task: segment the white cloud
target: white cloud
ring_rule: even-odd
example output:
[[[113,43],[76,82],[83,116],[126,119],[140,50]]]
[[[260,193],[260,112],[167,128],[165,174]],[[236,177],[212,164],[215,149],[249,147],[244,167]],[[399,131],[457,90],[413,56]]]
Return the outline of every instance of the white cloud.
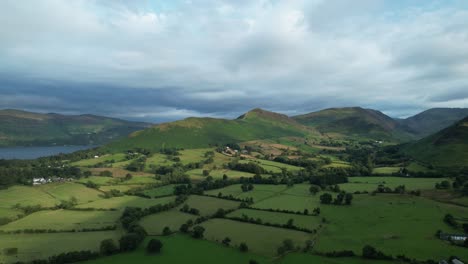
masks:
[[[230,107],[251,108],[258,106],[287,111],[296,106],[302,107],[296,111],[314,110],[318,107],[348,105],[374,106],[396,113],[410,111],[411,103],[416,104],[411,109],[431,107],[436,96],[468,86],[468,10],[449,4],[437,6],[434,1],[422,6],[390,8],[391,1],[360,1],[351,5],[338,1],[190,1],[171,2],[172,7],[158,10],[143,2],[132,2],[130,7],[119,2],[42,0],[25,3],[18,1],[0,1],[0,74],[11,76],[17,75],[40,79],[101,84],[107,87],[112,86],[155,89],[173,93],[184,99],[183,111],[177,109],[178,116],[201,113],[228,112],[221,103],[208,111],[203,104],[219,100],[230,101]],[[182,108],[174,101],[154,97],[155,102],[176,109]],[[447,102],[447,106],[468,107],[465,99]],[[0,91],[10,89],[0,84]]]

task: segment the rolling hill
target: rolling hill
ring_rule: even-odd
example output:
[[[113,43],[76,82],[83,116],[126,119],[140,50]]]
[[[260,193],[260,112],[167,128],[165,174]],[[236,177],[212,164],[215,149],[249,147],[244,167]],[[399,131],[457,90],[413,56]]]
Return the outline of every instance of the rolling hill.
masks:
[[[368,139],[391,141],[407,141],[413,138],[413,135],[404,130],[400,124],[392,118],[379,111],[357,107],[348,107],[344,108],[332,108],[292,117],[301,124],[312,127],[323,133],[333,137],[342,137]]]
[[[454,124],[455,123],[468,116],[468,108],[432,108],[434,109],[429,109],[411,117],[404,119],[398,120],[401,125],[405,127],[408,131],[415,134],[420,138],[428,136]]]
[[[453,125],[438,132],[422,139],[416,142],[407,144],[402,147],[403,152],[408,155],[419,161],[441,167],[460,166],[468,166],[468,117],[467,117]]]
[[[314,129],[304,126],[287,116],[259,109],[254,109],[233,120],[210,118],[188,118],[183,120],[167,123],[159,124],[145,130],[134,132],[127,138],[119,140],[108,145],[106,148],[112,151],[122,151],[138,147],[156,150],[164,148],[200,148],[220,144],[233,143],[257,139],[266,139],[277,138],[287,136],[320,136]]]
[[[106,143],[110,141],[127,135],[132,132],[143,129],[150,125],[146,123],[125,121],[124,120],[92,115],[63,115],[51,113],[47,114],[34,113],[18,110],[6,109],[8,110],[0,110],[0,146],[32,146],[67,145],[94,145]]]

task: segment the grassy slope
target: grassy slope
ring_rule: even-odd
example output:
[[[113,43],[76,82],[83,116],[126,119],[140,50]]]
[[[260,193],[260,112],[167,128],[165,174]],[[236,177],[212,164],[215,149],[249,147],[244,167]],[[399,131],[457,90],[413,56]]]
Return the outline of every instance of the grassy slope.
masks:
[[[123,151],[137,147],[149,148],[155,150],[167,147],[173,147],[189,149],[196,148],[203,148],[212,145],[239,142],[256,139],[277,138],[285,136],[302,136],[317,133],[311,129],[305,127],[285,116],[265,111],[259,109],[255,109],[234,120],[230,120],[209,118],[189,118],[179,121],[157,125],[151,128],[133,133],[129,137],[110,144],[105,148],[115,152]]]
[[[54,114],[41,114],[15,110],[0,110],[0,122],[2,125],[0,128],[0,146],[29,145],[73,144],[77,145],[96,144],[104,143],[116,138],[124,136],[130,133],[144,128],[149,125],[145,123],[133,122],[110,118],[91,115],[86,115],[70,116]]]
[[[399,124],[393,119],[378,111],[370,109],[365,109],[358,107],[350,107],[348,108],[333,108],[298,116],[293,117],[294,119],[303,124],[315,128],[321,132],[326,133],[340,134],[344,137],[367,138],[379,140],[388,140],[392,141],[407,140],[411,138],[409,134],[400,129]]]
[[[466,166],[468,163],[468,118],[466,118],[453,125],[437,133],[413,143],[403,146],[402,151],[419,161],[432,164],[436,166],[446,167],[455,166]]]

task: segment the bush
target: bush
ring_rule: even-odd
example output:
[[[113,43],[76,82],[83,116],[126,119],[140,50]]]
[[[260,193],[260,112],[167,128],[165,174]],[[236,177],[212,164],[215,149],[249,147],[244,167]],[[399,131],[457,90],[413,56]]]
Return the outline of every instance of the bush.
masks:
[[[161,249],[163,246],[162,242],[159,240],[155,239],[151,239],[148,244],[147,247],[147,252],[150,253],[160,253]]]
[[[132,251],[136,249],[143,238],[139,235],[135,233],[129,233],[121,237],[120,241],[119,239],[120,250],[123,251]]]
[[[119,250],[113,239],[108,239],[101,241],[100,248],[100,252],[101,254],[106,256],[114,254],[118,252]]]
[[[163,235],[166,236],[172,234],[172,232],[169,227],[165,226],[167,227],[164,227],[163,231]]]
[[[242,242],[242,244],[241,242],[239,248],[241,252],[246,252],[248,251],[248,247],[246,243]]]
[[[205,228],[201,226],[195,226],[193,229],[192,233],[192,237],[197,238],[203,238],[204,234]]]

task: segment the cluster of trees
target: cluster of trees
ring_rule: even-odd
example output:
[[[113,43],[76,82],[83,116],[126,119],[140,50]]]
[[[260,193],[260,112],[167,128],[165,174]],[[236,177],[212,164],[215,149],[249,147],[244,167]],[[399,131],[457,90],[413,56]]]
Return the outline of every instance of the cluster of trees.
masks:
[[[362,252],[362,257],[368,259],[388,260],[392,260],[394,258],[391,256],[385,255],[383,252],[379,251],[373,247],[369,245],[367,245],[363,247]]]
[[[244,192],[252,191],[254,188],[254,186],[250,183],[243,183],[241,186],[241,190]]]
[[[231,161],[233,162],[228,163],[228,168],[232,170],[234,170],[252,173],[258,175],[267,173],[267,172],[264,168],[257,164],[253,162],[245,163],[240,163],[236,161]]]
[[[390,193],[401,194],[405,193],[406,189],[405,185],[400,185],[392,189],[389,187],[384,186],[383,184],[379,184],[377,188],[374,192],[377,193]]]
[[[439,182],[441,183],[436,183],[435,186],[436,189],[450,189],[451,186],[449,181],[445,180],[443,181]]]
[[[37,264],[59,264],[72,263],[89,260],[95,259],[99,257],[99,253],[90,251],[74,251],[70,252],[64,253],[58,255],[52,256],[47,259],[38,260],[34,260],[30,263]]]
[[[335,199],[333,199],[332,195],[329,193],[325,193],[320,196],[320,202],[323,204],[329,204],[340,205],[344,204],[347,205],[351,205],[353,199],[353,195],[351,193],[347,193],[343,191],[338,193]]]
[[[126,166],[126,169],[130,171],[136,172],[143,171],[145,168],[146,160],[147,160],[146,156],[142,156],[134,160]]]
[[[274,212],[285,213],[290,214],[305,215],[309,215],[309,210],[307,209],[302,210],[304,211],[294,211],[285,209],[281,209],[267,208],[268,209],[261,208],[263,209],[253,207],[245,206],[244,208],[261,211]],[[312,215],[319,215],[320,213],[320,208],[314,208]]]
[[[292,240],[288,239],[287,239],[282,242],[282,244],[278,247],[277,251],[278,255],[283,255],[288,252],[295,250],[294,242]]]
[[[190,208],[189,205],[185,204],[180,210],[182,212],[195,215],[200,215],[200,213],[198,209],[194,208]]]

